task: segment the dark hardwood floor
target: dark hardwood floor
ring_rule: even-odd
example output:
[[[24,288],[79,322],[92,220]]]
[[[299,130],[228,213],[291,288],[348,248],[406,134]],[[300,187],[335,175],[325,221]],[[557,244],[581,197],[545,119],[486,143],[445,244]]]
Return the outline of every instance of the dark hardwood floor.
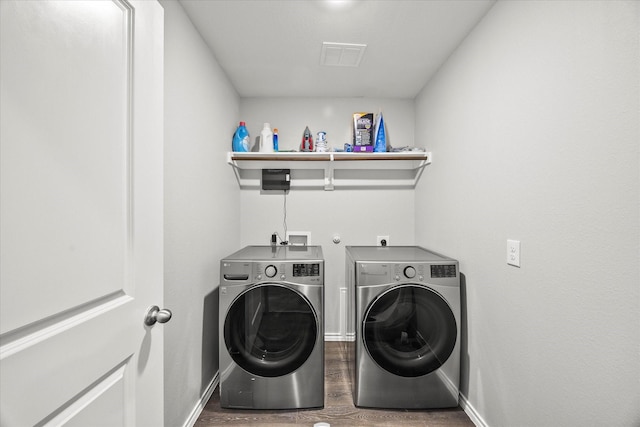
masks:
[[[222,425],[231,426],[258,426],[271,427],[296,425],[303,426],[312,426],[318,422],[328,423],[333,427],[382,426],[380,427],[473,426],[471,421],[461,408],[434,410],[389,410],[356,408],[353,404],[347,365],[342,342],[325,342],[325,407],[321,409],[277,410],[256,410],[220,409],[219,387],[216,389],[196,422],[194,427],[206,427]]]

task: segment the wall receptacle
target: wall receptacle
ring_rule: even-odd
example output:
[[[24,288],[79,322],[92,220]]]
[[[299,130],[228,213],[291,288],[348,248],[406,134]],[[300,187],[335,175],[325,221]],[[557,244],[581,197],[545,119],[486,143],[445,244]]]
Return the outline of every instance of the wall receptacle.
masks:
[[[379,246],[389,246],[389,237],[388,235],[385,235],[381,236],[377,236],[376,241],[376,245]]]
[[[520,241],[514,240],[507,240],[507,264],[517,267],[520,267]]]

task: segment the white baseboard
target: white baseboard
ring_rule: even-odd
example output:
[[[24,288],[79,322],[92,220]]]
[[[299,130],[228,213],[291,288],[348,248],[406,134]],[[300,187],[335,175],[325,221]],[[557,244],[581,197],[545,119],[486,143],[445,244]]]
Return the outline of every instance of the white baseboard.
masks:
[[[473,423],[477,427],[489,427],[488,425],[476,410],[470,403],[464,395],[460,394],[460,406],[469,417]]]
[[[347,335],[346,337],[340,333],[325,333],[324,338],[325,341],[340,341],[351,342],[355,341],[355,335],[352,333]]]
[[[347,341],[347,340],[342,334],[338,333],[325,333],[324,337],[324,341]]]
[[[190,415],[187,419],[183,426],[184,427],[193,427],[213,393],[219,382],[219,370],[215,375],[212,380],[207,387],[201,397],[197,402]]]

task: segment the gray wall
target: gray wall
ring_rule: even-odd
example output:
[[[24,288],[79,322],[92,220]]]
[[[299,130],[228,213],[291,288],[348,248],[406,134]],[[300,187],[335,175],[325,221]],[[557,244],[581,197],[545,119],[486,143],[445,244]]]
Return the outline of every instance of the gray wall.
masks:
[[[219,260],[238,247],[240,234],[239,207],[239,194],[235,180],[225,161],[225,154],[229,149],[232,134],[237,123],[239,97],[178,3],[173,1],[162,1],[165,12],[165,213],[165,306],[173,310],[174,318],[163,327],[165,332],[165,426],[181,426],[192,417],[195,407],[218,371],[217,292],[219,277]]]
[[[489,426],[594,425],[628,426],[640,424],[640,285],[639,75],[639,2],[503,1],[497,3],[416,99],[416,139],[424,141],[433,152],[434,163],[428,167],[416,191],[416,242],[460,259],[467,313],[464,321],[463,392],[477,416]],[[506,239],[522,241],[522,268],[506,266]]]

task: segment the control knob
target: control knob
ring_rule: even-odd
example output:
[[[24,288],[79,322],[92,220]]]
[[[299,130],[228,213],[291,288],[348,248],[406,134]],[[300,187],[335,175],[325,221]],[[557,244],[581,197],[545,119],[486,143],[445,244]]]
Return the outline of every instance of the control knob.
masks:
[[[272,265],[270,265],[265,268],[265,275],[270,278],[272,278],[276,275],[277,271],[276,267]]]
[[[415,268],[411,266],[407,266],[404,270],[404,276],[410,279],[414,278],[416,276],[416,272]]]

